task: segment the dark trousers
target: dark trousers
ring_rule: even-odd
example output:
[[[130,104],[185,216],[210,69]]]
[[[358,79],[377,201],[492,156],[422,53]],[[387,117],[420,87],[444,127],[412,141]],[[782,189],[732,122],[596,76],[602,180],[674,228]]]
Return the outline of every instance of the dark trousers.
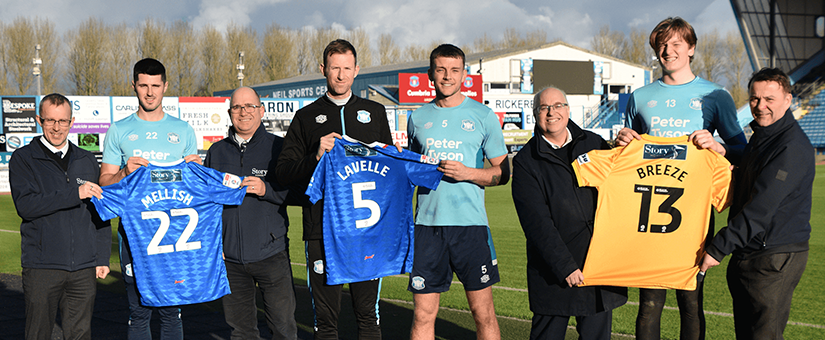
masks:
[[[683,290],[676,290],[676,294],[680,317],[680,339],[691,340],[703,340],[705,336],[705,330],[706,326],[703,309],[703,280],[697,283],[697,289],[693,291]],[[636,322],[636,334],[637,340],[660,340],[660,320],[666,299],[667,289],[640,289],[640,304]]]
[[[306,244],[308,280],[315,314],[314,339],[338,339],[338,320],[340,309],[340,302],[343,285],[327,285],[324,269],[324,253],[322,240],[307,240]],[[379,323],[378,305],[380,285],[380,279],[349,284],[353,307],[358,327],[358,339],[381,339],[381,331]]]
[[[727,272],[728,286],[732,296],[736,339],[783,339],[783,333],[789,317],[793,292],[799,281],[805,269],[808,257],[808,250],[803,252],[771,254],[745,260],[731,259]]]
[[[232,329],[231,339],[260,339],[257,316],[256,287],[260,290],[263,298],[265,315],[267,324],[272,334],[272,339],[297,339],[297,326],[294,314],[296,305],[291,266],[286,250],[260,261],[247,264],[241,264],[225,261],[227,276],[232,293],[221,298],[226,321]]]
[[[611,336],[612,318],[612,310],[608,310],[591,316],[575,316],[577,322],[576,329],[579,334],[579,339],[586,340],[610,340]],[[553,340],[557,339],[561,340],[565,339],[568,323],[570,316],[557,316],[534,314],[532,321],[530,340]]]
[[[183,332],[180,312],[180,308],[176,306],[164,307],[149,307],[141,305],[138,291],[136,286],[132,268],[132,258],[125,232],[121,223],[118,231],[118,235],[120,252],[121,268],[123,275],[124,285],[126,289],[130,312],[128,324],[127,337],[130,340],[139,340],[152,339],[150,324],[151,316],[153,311],[157,311],[160,317],[161,326],[160,329],[160,339],[165,340],[178,340],[183,339]]]
[[[64,339],[91,339],[91,322],[94,303],[96,293],[95,268],[92,267],[71,272],[63,270],[22,268],[22,277],[26,316],[25,335],[26,339],[52,339],[52,333],[58,308],[60,309]]]

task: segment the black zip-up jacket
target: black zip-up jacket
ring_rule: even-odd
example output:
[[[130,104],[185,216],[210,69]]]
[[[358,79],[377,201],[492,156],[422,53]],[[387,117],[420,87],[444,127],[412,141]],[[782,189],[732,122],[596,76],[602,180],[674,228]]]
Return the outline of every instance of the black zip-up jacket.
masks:
[[[727,255],[733,253],[737,258],[745,259],[768,254],[807,251],[811,230],[810,221],[812,201],[812,185],[815,174],[814,150],[809,140],[793,117],[793,113],[789,109],[781,119],[766,127],[761,127],[752,121],[751,126],[754,132],[734,173],[733,201],[729,212],[728,225],[717,233],[707,251],[711,256],[720,261]]]
[[[111,253],[112,236],[111,227],[108,222],[101,221],[89,199],[80,200],[78,193],[78,187],[88,181],[96,183],[99,177],[99,166],[93,154],[76,146],[69,141],[68,166],[66,171],[45,151],[39,136],[34,138],[29,144],[15,151],[9,163],[9,178],[12,196],[18,214],[22,219],[21,230],[21,264],[23,268],[50,269],[73,271],[99,266],[108,266]]]
[[[311,204],[305,194],[310,179],[318,163],[315,157],[319,146],[321,137],[333,132],[349,136],[365,143],[381,142],[392,146],[393,142],[384,105],[358,97],[353,94],[344,106],[338,106],[325,95],[296,112],[284,140],[284,146],[275,169],[277,179],[281,184],[303,196],[303,240],[320,240],[323,235],[323,200],[319,200],[315,205]]]
[[[597,189],[590,187],[579,187],[571,164],[577,156],[595,149],[609,149],[607,143],[596,134],[582,130],[570,120],[567,128],[573,137],[571,143],[555,151],[542,137],[537,127],[535,134],[513,159],[512,195],[522,228],[525,234],[527,247],[527,273],[530,307],[534,313],[545,315],[588,316],[623,305],[627,299],[627,289],[623,287],[567,287],[566,278],[577,269],[583,268],[593,231],[597,198]]]
[[[234,138],[235,132],[234,128],[230,128],[228,137],[212,145],[208,150],[204,165],[219,171],[242,176],[256,176],[262,179],[266,187],[265,195],[261,197],[254,194],[247,194],[240,206],[225,205],[222,215],[223,227],[223,246],[225,260],[235,263],[246,264],[257,262],[268,258],[286,249],[288,222],[285,200],[287,196],[287,190],[278,184],[273,170],[283,144],[283,139],[267,132],[262,123],[242,150]]]

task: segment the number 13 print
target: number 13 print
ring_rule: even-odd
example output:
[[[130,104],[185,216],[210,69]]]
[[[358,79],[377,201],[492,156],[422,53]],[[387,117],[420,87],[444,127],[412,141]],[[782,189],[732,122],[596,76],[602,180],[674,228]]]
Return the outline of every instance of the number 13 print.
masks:
[[[642,198],[641,203],[638,226],[638,232],[669,233],[674,231],[679,228],[682,217],[681,212],[672,205],[683,195],[684,189],[680,188],[657,186],[656,187],[644,185],[636,184],[634,191],[642,194]],[[659,205],[658,213],[665,213],[671,215],[671,222],[666,225],[649,225],[651,200],[653,194],[669,196]]]

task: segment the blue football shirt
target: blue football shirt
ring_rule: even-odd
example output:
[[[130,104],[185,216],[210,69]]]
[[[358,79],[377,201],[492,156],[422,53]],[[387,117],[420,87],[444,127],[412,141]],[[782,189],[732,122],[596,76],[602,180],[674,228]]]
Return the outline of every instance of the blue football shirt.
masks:
[[[241,178],[232,174],[222,173],[195,163],[179,161],[170,163],[152,163],[148,166],[139,168],[119,182],[103,188],[102,199],[92,198],[99,215],[105,220],[120,216],[128,238],[133,260],[133,270],[142,304],[156,307],[198,303],[215,300],[230,293],[224,262],[222,258],[222,215],[223,205],[238,205],[242,203],[246,191],[240,187]]]
[[[338,284],[365,281],[381,277],[409,272],[412,268],[414,223],[411,200],[416,186],[434,189],[438,186],[443,174],[436,169],[439,160],[409,151],[398,152],[396,147],[377,142],[368,145],[346,137],[337,139],[333,148],[322,157],[314,172],[306,193],[313,203],[324,198],[323,238],[326,261],[327,284]]]

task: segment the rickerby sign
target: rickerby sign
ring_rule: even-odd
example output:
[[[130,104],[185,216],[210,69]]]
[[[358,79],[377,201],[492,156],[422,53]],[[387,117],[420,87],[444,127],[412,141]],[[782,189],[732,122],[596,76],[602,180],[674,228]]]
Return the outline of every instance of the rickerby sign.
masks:
[[[398,73],[399,85],[399,102],[402,104],[421,104],[431,102],[435,97],[435,88],[432,82],[430,82],[426,73]],[[461,93],[468,97],[477,101],[483,104],[482,83],[482,79],[481,75],[467,75],[462,84],[461,89]]]

